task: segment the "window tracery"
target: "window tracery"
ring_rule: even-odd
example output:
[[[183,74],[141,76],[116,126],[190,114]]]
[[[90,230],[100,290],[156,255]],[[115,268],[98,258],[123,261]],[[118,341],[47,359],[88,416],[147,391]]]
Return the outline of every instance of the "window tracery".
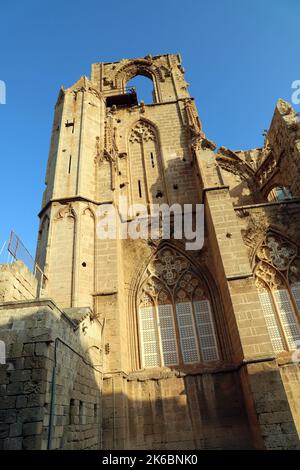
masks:
[[[138,301],[140,341],[142,360],[142,366],[147,367],[174,366],[181,364],[192,364],[219,360],[219,353],[215,326],[210,302],[206,287],[187,258],[171,247],[165,247],[159,251],[156,257],[148,267],[142,282]]]
[[[131,132],[129,139],[131,143],[135,142],[139,142],[139,144],[142,140],[146,142],[150,140],[155,141],[156,139],[155,133],[152,127],[145,121],[139,121],[134,127]]]
[[[273,348],[275,352],[279,352],[296,349],[300,343],[299,316],[300,310],[300,260],[297,246],[285,238],[277,234],[270,232],[266,237],[258,249],[256,255],[256,265],[255,269],[256,283],[258,289],[262,307]]]

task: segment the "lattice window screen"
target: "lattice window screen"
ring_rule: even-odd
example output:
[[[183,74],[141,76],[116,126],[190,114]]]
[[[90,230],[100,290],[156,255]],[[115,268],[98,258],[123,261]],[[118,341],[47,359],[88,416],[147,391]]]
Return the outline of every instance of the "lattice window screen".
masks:
[[[192,306],[191,302],[176,303],[176,311],[177,317],[180,336],[180,341],[182,354],[184,363],[193,363],[199,361],[199,355],[193,322]]]
[[[285,349],[284,344],[282,340],[281,334],[276,320],[276,316],[274,310],[271,293],[267,291],[259,292],[259,296],[267,327],[273,348],[275,352],[280,352]]]
[[[290,300],[288,290],[280,290],[274,291],[274,296],[280,317],[281,322],[283,327],[288,344],[290,349],[297,349],[297,345],[300,340],[300,336],[298,324],[294,314],[292,305]]]
[[[145,367],[153,367],[160,366],[160,360],[159,345],[157,335],[155,315],[155,308],[152,306],[148,307],[141,307],[139,311],[140,319],[140,326],[142,349],[143,363]]]
[[[296,283],[291,286],[291,290],[294,297],[295,302],[297,307],[298,312],[300,315],[300,282]]]
[[[196,322],[200,341],[200,345],[203,361],[213,361],[219,359],[218,349],[214,325],[211,311],[210,304],[208,300],[203,300],[194,302],[195,314]]]
[[[167,304],[163,305],[159,305],[158,307],[159,325],[161,340],[163,355],[164,364],[165,366],[178,364],[178,357],[176,343],[176,337],[174,324],[173,313],[173,308],[171,304]]]

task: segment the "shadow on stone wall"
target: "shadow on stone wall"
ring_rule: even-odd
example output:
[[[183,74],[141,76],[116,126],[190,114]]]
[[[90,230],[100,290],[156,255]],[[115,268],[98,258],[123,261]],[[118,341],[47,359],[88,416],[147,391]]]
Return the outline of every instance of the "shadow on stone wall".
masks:
[[[7,363],[0,368],[1,389],[0,406],[0,448],[5,449],[94,449],[139,449],[250,448],[251,443],[237,374],[229,374],[179,377],[169,370],[152,371],[146,378],[144,371],[129,375],[106,374],[102,385],[101,356],[95,347],[86,348],[86,340],[77,341],[74,325],[62,315],[49,301],[22,302],[12,308],[1,305],[1,318],[0,339],[6,342],[7,350]],[[84,319],[78,326],[92,337],[93,319]],[[55,380],[53,383],[53,370],[56,344],[56,367]],[[53,411],[51,436],[49,430],[51,406]],[[58,336],[64,343],[55,341]]]

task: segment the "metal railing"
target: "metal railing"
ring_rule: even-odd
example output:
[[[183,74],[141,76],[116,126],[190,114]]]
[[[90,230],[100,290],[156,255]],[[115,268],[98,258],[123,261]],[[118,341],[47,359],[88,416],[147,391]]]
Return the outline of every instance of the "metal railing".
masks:
[[[18,260],[22,261],[33,274],[36,278],[38,282],[37,297],[41,297],[41,292],[44,286],[47,279],[43,271],[35,261],[21,240],[12,229],[10,234],[9,241],[8,240],[7,250],[11,256],[13,261],[17,261]]]

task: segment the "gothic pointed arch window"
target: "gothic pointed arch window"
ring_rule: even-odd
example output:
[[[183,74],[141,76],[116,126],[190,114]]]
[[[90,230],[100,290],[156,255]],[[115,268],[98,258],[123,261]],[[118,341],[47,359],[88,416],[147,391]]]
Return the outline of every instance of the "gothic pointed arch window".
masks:
[[[284,186],[276,186],[269,192],[267,197],[268,201],[272,202],[279,201],[283,201],[288,199],[292,199],[293,197],[292,193],[290,189]]]
[[[169,245],[160,250],[145,272],[141,283],[137,300],[139,332],[142,366],[146,368],[153,367],[188,365],[199,363],[209,363],[220,360],[220,356],[215,324],[209,295],[207,287],[195,268],[187,258]]]
[[[143,204],[147,206],[150,204],[157,203],[167,202],[163,166],[158,133],[156,128],[149,120],[139,119],[130,130],[128,136],[128,142],[131,182],[131,196],[133,204]]]
[[[300,313],[300,260],[298,247],[294,244],[282,236],[276,233],[270,232],[257,250],[256,257],[255,275],[261,303],[272,345],[275,352],[290,351],[296,349],[300,343],[299,317]]]

